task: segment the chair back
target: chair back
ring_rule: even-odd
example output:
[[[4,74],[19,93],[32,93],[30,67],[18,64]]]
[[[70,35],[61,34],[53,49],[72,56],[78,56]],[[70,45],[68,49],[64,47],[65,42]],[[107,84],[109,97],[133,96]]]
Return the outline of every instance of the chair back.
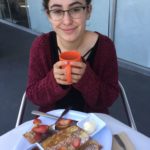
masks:
[[[130,105],[128,100],[127,95],[123,86],[121,82],[119,80],[118,82],[120,89],[120,94],[122,101],[125,111],[128,121],[129,125],[134,129],[137,130],[137,129],[133,115]]]
[[[25,94],[23,94],[20,106],[17,118],[15,127],[19,126],[21,123],[22,123],[25,111],[26,103],[26,92],[23,93]]]
[[[133,115],[133,113],[132,113],[130,105],[128,100],[127,95],[123,86],[121,82],[119,80],[118,82],[120,89],[120,94],[122,101],[125,111],[128,121],[129,125],[134,129],[137,130],[137,129]],[[15,127],[19,126],[21,123],[22,123],[25,111],[26,103],[27,103],[26,100],[26,92],[23,93],[25,94],[23,94],[19,110],[16,123]]]

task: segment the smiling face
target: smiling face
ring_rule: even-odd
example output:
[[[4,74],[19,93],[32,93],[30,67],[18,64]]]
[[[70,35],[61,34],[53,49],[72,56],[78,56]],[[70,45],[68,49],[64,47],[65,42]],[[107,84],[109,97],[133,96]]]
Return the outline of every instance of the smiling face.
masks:
[[[84,0],[64,0],[66,1],[58,0],[50,0],[48,4],[48,6],[49,10],[53,10],[48,14],[49,21],[51,22],[53,29],[57,34],[57,38],[62,41],[69,42],[73,42],[80,39],[85,31],[86,20],[87,20],[90,14],[91,8],[89,5],[87,8],[86,4],[86,1]],[[72,10],[72,13],[76,13],[78,10],[74,8],[80,8],[81,8],[81,10],[80,15],[80,17],[74,18],[71,15],[71,11],[70,13],[66,12],[64,12],[64,16],[60,20],[56,20],[51,16],[54,11],[54,13],[58,13],[62,10]],[[82,8],[81,7],[83,6],[84,8]],[[86,7],[84,7],[85,5]]]

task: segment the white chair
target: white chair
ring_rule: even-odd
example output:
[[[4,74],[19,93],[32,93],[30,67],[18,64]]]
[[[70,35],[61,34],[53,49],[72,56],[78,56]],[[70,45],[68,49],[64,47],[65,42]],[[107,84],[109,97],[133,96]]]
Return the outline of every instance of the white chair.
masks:
[[[22,123],[25,110],[27,100],[26,102],[26,92],[23,93],[25,94],[23,94],[20,106],[17,118],[15,127],[19,126],[21,123]]]
[[[120,89],[120,94],[122,101],[125,111],[129,125],[134,129],[137,130],[137,129],[133,115],[131,109],[127,96],[124,88],[120,81],[118,81],[118,82]]]
[[[118,81],[118,82],[120,89],[120,94],[121,98],[125,111],[128,121],[129,125],[134,129],[137,130],[133,115],[131,109],[131,107],[130,107],[128,99],[124,88],[120,81]],[[23,121],[23,117],[25,112],[26,102],[27,104],[26,97],[26,92],[24,92],[21,102],[18,114],[16,123],[15,127],[19,126],[22,122]]]

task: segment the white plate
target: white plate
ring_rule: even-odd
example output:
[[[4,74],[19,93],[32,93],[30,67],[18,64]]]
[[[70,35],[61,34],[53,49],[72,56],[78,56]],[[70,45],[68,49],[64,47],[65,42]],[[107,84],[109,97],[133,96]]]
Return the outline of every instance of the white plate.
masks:
[[[111,150],[112,144],[112,135],[110,131],[107,127],[107,125],[105,125],[99,132],[92,137],[95,140],[100,143],[103,147],[103,149],[101,150]],[[64,117],[72,119],[79,121],[84,119],[89,115],[85,113],[72,110],[70,112],[69,110],[69,114],[68,112]],[[22,138],[21,138],[13,149],[14,150],[27,150],[31,145],[22,135]],[[51,124],[55,122],[55,120],[53,119],[48,118],[44,117],[40,117],[40,120],[41,118],[43,124]],[[48,112],[49,113],[54,115],[59,116],[63,110],[64,109],[58,109],[60,110],[56,110]],[[31,129],[33,125],[32,126],[32,122],[31,121],[31,126],[28,127],[29,131]],[[27,132],[26,130],[25,132]]]

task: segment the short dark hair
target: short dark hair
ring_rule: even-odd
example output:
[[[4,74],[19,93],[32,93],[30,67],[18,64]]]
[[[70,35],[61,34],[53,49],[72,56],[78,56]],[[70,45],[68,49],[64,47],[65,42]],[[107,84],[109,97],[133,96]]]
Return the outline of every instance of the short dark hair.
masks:
[[[48,4],[50,0],[43,0],[43,6],[45,10],[48,10]],[[88,6],[91,2],[91,0],[85,0]]]
[[[91,2],[91,0],[86,0],[87,5],[89,5]]]

